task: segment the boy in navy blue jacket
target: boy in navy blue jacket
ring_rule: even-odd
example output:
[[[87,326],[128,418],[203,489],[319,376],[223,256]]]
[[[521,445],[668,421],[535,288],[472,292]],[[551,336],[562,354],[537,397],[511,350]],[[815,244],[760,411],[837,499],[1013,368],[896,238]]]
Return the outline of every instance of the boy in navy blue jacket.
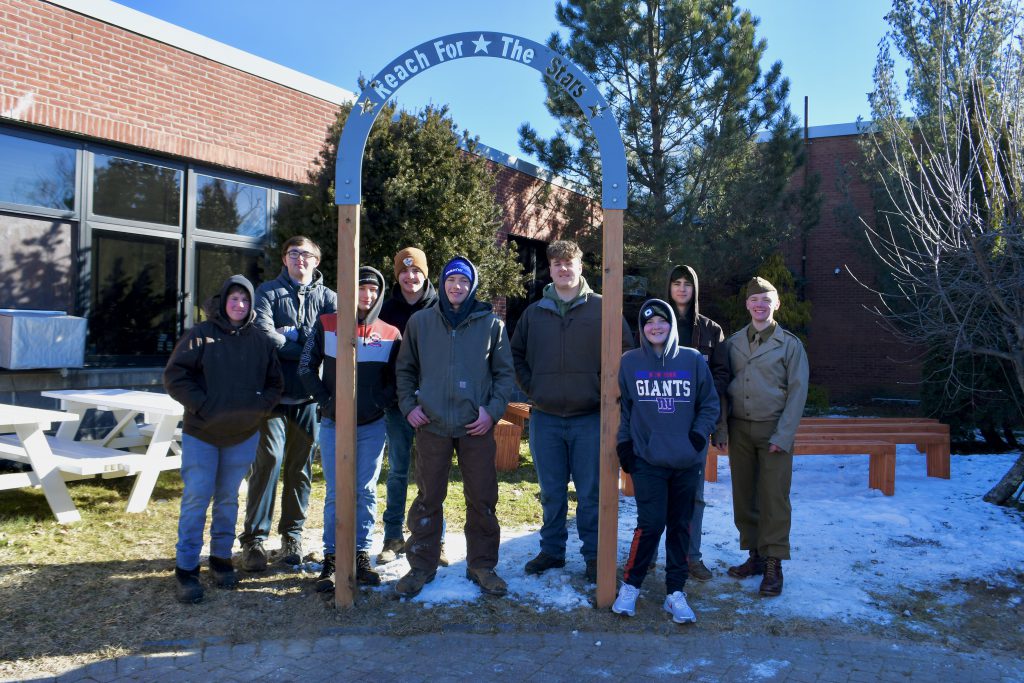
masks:
[[[683,590],[688,576],[689,523],[710,434],[714,431],[720,410],[713,379],[707,364],[699,352],[679,345],[674,313],[671,306],[659,299],[650,299],[641,308],[639,319],[641,349],[630,350],[622,358],[619,372],[621,419],[617,440],[617,450],[622,469],[633,478],[637,511],[637,525],[623,573],[623,583],[611,611],[635,617],[636,600],[663,531],[666,535],[666,597],[663,606],[676,623],[696,622]]]

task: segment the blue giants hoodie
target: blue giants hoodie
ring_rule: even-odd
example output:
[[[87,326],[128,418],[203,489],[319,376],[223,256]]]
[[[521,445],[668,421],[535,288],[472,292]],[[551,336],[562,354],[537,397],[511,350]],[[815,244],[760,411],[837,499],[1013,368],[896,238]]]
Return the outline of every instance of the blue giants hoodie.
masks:
[[[679,345],[673,306],[660,302],[671,316],[669,336],[662,354],[657,354],[644,334],[640,324],[640,348],[627,351],[621,359],[619,375],[621,420],[617,438],[618,442],[633,441],[635,455],[655,466],[684,469],[703,462],[706,456],[708,437],[715,429],[720,409],[713,379],[707,363],[699,352]],[[651,299],[641,307],[641,312],[654,302],[660,301]]]

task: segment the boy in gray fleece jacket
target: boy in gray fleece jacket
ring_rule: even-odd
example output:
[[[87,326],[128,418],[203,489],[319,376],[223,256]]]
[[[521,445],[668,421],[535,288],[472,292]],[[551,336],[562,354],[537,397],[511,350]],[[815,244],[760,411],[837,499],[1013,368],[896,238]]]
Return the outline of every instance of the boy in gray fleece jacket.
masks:
[[[666,531],[666,598],[663,606],[676,623],[695,622],[695,615],[688,605],[683,591],[688,575],[689,522],[710,435],[714,430],[720,410],[711,371],[699,352],[679,345],[674,313],[671,306],[659,299],[650,299],[640,308],[639,321],[641,348],[627,352],[622,358],[619,372],[621,419],[617,440],[617,449],[622,469],[633,477],[637,510],[637,525],[623,574],[623,583],[612,609],[615,613],[633,616],[639,591],[662,534]]]

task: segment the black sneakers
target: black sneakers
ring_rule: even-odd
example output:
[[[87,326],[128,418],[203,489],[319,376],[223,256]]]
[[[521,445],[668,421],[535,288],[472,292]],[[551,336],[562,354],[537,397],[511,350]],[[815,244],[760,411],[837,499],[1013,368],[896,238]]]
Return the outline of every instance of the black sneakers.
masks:
[[[262,540],[258,539],[244,545],[241,558],[242,569],[248,572],[261,572],[266,570],[268,562],[268,557],[263,545]]]
[[[185,570],[179,567],[175,567],[176,589],[176,598],[179,602],[187,604],[195,604],[201,602],[204,596],[204,591],[199,579],[199,566],[191,570]]]

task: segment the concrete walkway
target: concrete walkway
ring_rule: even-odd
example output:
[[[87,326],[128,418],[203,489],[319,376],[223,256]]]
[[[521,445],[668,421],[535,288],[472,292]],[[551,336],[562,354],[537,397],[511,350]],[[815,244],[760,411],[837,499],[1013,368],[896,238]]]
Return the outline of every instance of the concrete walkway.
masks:
[[[1000,655],[955,653],[934,645],[898,644],[866,639],[823,640],[808,638],[706,634],[684,625],[675,636],[655,635],[583,633],[495,634],[448,633],[413,636],[340,635],[300,641],[269,640],[245,645],[215,645],[172,652],[131,656],[95,663],[60,676],[57,681],[300,681],[304,683],[339,680],[406,681],[445,681],[482,680],[537,681],[644,680],[836,682],[935,682],[1024,683],[1024,666],[1019,659]]]

